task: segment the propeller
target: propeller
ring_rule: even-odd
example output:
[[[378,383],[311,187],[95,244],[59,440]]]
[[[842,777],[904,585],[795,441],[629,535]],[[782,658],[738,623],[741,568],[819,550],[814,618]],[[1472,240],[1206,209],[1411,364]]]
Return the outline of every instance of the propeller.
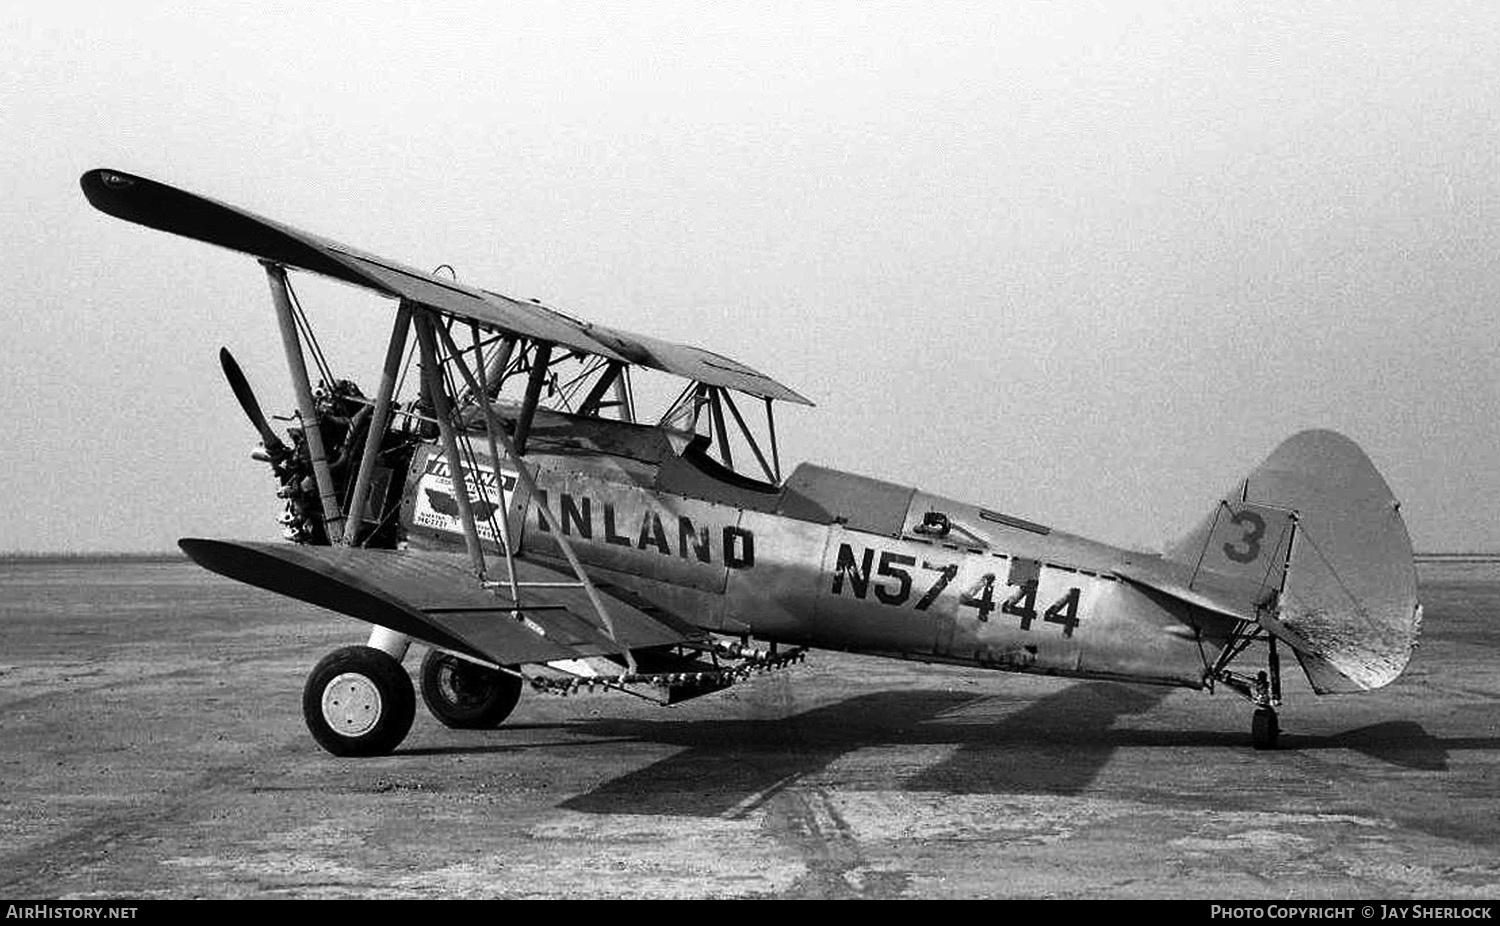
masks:
[[[221,347],[220,356],[221,367],[236,398],[252,424],[260,434],[267,452],[276,457],[288,452],[288,448],[271,427],[267,421],[245,375],[227,347]]]

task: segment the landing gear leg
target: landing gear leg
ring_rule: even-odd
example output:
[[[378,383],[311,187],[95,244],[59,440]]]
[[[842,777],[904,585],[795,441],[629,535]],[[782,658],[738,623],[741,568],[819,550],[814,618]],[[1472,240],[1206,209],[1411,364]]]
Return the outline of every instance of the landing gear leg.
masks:
[[[378,625],[374,625],[366,645],[371,648],[379,650],[388,654],[399,663],[406,657],[411,641],[411,637]]]
[[[1272,707],[1260,707],[1254,712],[1252,723],[1252,740],[1255,750],[1270,750],[1276,748],[1280,731],[1277,713]]]
[[[1256,707],[1252,720],[1252,744],[1256,750],[1276,749],[1281,732],[1276,708],[1281,704],[1280,660],[1275,637],[1261,632],[1245,621],[1206,676],[1210,681],[1221,683],[1251,702]],[[1262,670],[1253,678],[1230,671],[1227,665],[1254,640],[1259,638],[1268,640],[1268,671]]]
[[[1254,685],[1254,700],[1257,705],[1252,721],[1252,743],[1256,750],[1268,750],[1276,748],[1280,730],[1278,717],[1273,705],[1280,700],[1275,695],[1279,693],[1279,665],[1275,655],[1274,639],[1271,645],[1271,657],[1270,662],[1274,675],[1269,677],[1266,671],[1259,672]]]

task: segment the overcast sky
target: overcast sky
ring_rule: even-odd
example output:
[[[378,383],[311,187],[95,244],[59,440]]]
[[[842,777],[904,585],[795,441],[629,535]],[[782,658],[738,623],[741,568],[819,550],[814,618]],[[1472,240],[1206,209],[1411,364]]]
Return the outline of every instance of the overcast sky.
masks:
[[[169,182],[420,267],[451,263],[463,279],[618,327],[699,344],[756,365],[819,403],[781,414],[783,455],[906,482],[1115,543],[1154,546],[1187,529],[1228,486],[1296,430],[1329,427],[1358,440],[1394,487],[1418,549],[1500,549],[1500,6],[1490,2],[730,4],[82,3],[54,0],[0,10],[5,312],[0,550],[168,550],[181,535],[275,538],[280,508],[268,470],[246,456],[256,438],[222,381],[215,353],[230,345],[271,409],[292,407],[263,271],[251,259],[104,217],[85,203],[76,179],[103,165]],[[296,283],[340,372],[374,389],[392,303],[301,275]]]

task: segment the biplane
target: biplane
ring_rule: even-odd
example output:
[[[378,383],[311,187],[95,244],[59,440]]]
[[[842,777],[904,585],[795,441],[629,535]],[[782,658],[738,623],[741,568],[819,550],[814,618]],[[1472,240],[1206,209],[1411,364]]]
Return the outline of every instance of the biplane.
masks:
[[[525,688],[541,692],[622,691],[668,705],[721,690],[753,674],[789,666],[818,649],[1071,678],[1116,680],[1237,693],[1251,704],[1251,743],[1261,749],[1278,743],[1282,647],[1290,647],[1316,694],[1376,690],[1405,669],[1422,624],[1409,537],[1391,490],[1355,443],[1328,430],[1296,433],[1210,505],[1198,524],[1160,553],[1115,548],[989,507],[939,496],[911,486],[803,462],[784,477],[774,409],[809,400],[749,366],[709,351],[579,320],[558,310],[413,268],[149,179],[102,168],[80,178],[92,205],[121,219],[250,254],[264,267],[297,402],[292,426],[277,434],[227,349],[220,356],[230,385],[262,440],[252,455],[272,467],[286,543],[183,538],[181,550],[210,571],[368,622],[368,642],[335,650],[310,671],[302,709],[313,738],[335,756],[387,754],[401,743],[414,721],[416,687],[403,663],[413,642],[426,647],[418,675],[422,699],[438,721],[454,729],[496,728],[511,714]],[[364,288],[395,304],[384,360],[373,396],[330,371],[288,274],[301,270]],[[648,374],[674,383],[651,410],[636,382]],[[416,386],[402,393],[414,358]]]

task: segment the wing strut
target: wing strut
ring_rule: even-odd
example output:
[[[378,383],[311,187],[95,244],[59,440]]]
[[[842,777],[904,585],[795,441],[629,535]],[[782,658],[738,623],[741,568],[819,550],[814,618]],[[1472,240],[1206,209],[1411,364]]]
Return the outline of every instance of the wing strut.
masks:
[[[768,478],[776,483],[780,483],[779,461],[774,469],[772,465],[766,458],[758,444],[753,433],[734,402],[729,390],[719,388],[716,394],[722,397],[722,405],[728,408],[740,430],[740,432]],[[722,417],[722,409],[718,409],[718,414]],[[774,428],[771,433],[774,440]],[[767,407],[769,413],[769,402]]]
[[[768,433],[776,484],[781,484],[781,470],[773,409],[773,401],[768,397],[764,399],[766,416],[768,425]]]
[[[389,422],[396,385],[409,333],[412,310],[410,301],[400,300],[388,347],[377,397],[351,499],[344,541],[350,545],[358,545],[358,537],[383,436]]]
[[[482,582],[485,578],[486,564],[469,497],[469,481],[458,452],[450,397],[443,381],[438,364],[432,317],[428,310],[419,309],[415,317],[421,360],[421,374],[434,409],[444,453],[449,463],[455,499],[464,533],[466,547],[476,573]]]
[[[767,397],[765,407],[770,454],[769,460],[733,398],[729,389],[704,382],[690,383],[661,417],[659,425],[696,432],[705,408],[708,415],[707,427],[720,459],[727,468],[734,469],[726,409],[733,419],[740,436],[746,443],[769,480],[779,485],[782,480],[772,400]]]
[[[423,376],[428,377],[433,398],[438,408],[439,425],[444,437],[444,450],[448,457],[466,540],[482,581],[485,569],[482,548],[467,497],[468,482],[458,455],[451,411],[446,390],[437,364],[435,339],[441,338],[449,358],[470,391],[477,396],[486,395],[485,387],[468,368],[446,328],[436,323],[434,311],[423,307],[416,313],[416,323],[423,354]],[[638,672],[636,663],[627,643],[620,639],[605,603],[546,505],[539,505],[538,510],[559,546],[602,623],[610,639],[621,646],[630,673]],[[517,446],[500,422],[490,402],[483,401],[478,404],[484,415],[485,430],[492,447],[498,443],[517,472],[518,483],[526,498],[539,498],[540,494]],[[536,346],[531,380],[528,384],[527,401],[521,412],[521,421],[528,421],[535,410],[551,345],[543,343]],[[513,606],[518,615],[524,613],[518,590],[528,584],[515,581],[514,553],[507,538],[501,542],[510,575],[509,584],[513,590]],[[486,583],[486,587],[499,587],[498,583]]]
[[[515,445],[518,454],[524,452],[535,413],[539,403],[541,390],[545,382],[552,345],[547,343],[536,343],[533,350],[532,364],[520,414],[515,427]]]
[[[302,426],[321,499],[324,528],[331,542],[336,544],[342,542],[344,521],[335,486],[332,479],[322,438],[321,429],[304,356],[294,317],[284,268],[274,262],[262,261],[267,273],[285,353],[298,403]]]
[[[630,405],[626,374],[627,366],[621,363],[610,361],[604,369],[578,409],[577,414],[582,416],[597,415],[606,405],[604,398],[605,394],[612,389],[614,394],[613,404],[617,409],[620,420],[631,421],[635,420]]]
[[[503,483],[499,483],[502,505],[498,522],[498,529],[505,553],[507,576],[513,602],[519,606],[520,596],[513,559],[514,546],[510,536],[510,513],[503,500]],[[475,364],[480,390],[477,394],[482,407],[490,408],[490,384],[485,359],[482,352],[479,325],[471,319],[470,328],[476,357]],[[498,464],[501,457],[493,431],[487,419],[485,429],[491,459]],[[515,339],[507,339],[500,352],[507,357]],[[456,358],[462,356],[454,350],[453,354]],[[524,504],[521,517],[524,522]]]
[[[724,413],[719,390],[708,387],[711,415],[719,446],[719,451],[725,466],[732,470],[734,467],[731,448],[728,437]]]

